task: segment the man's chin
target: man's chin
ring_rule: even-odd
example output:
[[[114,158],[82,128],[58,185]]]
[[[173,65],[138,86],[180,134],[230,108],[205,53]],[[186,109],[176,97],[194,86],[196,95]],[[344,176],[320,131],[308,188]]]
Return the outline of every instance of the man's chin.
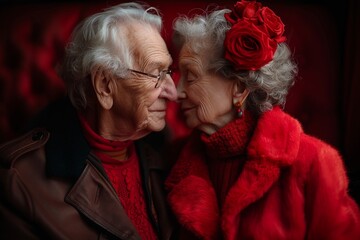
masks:
[[[156,132],[160,131],[164,129],[166,124],[165,120],[159,120],[156,122],[150,123],[148,127],[149,130],[152,131]]]

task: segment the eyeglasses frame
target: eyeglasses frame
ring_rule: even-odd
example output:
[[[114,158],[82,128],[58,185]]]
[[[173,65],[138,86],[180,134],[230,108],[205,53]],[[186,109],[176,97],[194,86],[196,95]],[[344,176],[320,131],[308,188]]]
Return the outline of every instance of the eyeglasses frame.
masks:
[[[167,75],[168,73],[171,77],[172,71],[171,69],[167,69],[160,71],[161,72],[157,75],[147,73],[131,69],[128,69],[129,71],[139,74],[154,78],[158,79],[157,80],[155,87],[155,88],[159,88],[160,87],[163,80],[165,80],[166,76],[166,73]],[[164,76],[162,80],[161,77],[163,73],[165,73],[165,75],[162,76]]]

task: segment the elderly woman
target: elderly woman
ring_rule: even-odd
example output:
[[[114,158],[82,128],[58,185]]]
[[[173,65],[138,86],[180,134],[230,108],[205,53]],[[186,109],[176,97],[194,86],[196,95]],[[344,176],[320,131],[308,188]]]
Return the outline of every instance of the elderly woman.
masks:
[[[62,74],[67,88],[68,98],[50,107],[38,121],[40,127],[19,138],[0,146],[0,239],[170,239],[173,229],[166,208],[162,182],[163,164],[157,152],[157,143],[161,142],[161,134],[154,135],[149,133],[161,131],[165,125],[165,114],[168,101],[176,100],[177,92],[169,70],[172,60],[161,34],[162,21],[155,8],[146,8],[136,3],[127,3],[118,5],[89,17],[75,29],[67,49]]]
[[[304,133],[299,122],[287,114],[282,110],[288,90],[292,86],[298,69],[291,58],[291,53],[285,42],[284,26],[279,17],[270,9],[255,1],[241,1],[236,3],[233,10],[217,10],[205,16],[195,16],[192,20],[182,16],[174,22],[174,38],[179,47],[179,67],[181,75],[178,87],[178,97],[188,126],[196,129],[185,145],[176,164],[166,182],[169,203],[181,225],[180,239],[293,239],[359,239],[360,223],[358,207],[347,193],[348,182],[342,161],[337,151],[325,143]]]

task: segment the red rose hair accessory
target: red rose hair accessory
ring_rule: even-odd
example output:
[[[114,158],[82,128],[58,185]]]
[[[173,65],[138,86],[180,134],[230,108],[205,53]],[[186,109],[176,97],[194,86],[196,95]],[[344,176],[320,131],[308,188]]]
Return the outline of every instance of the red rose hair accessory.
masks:
[[[230,30],[226,34],[224,42],[225,54],[225,58],[232,63],[236,70],[257,70],[271,61],[277,48],[277,44],[285,41],[287,39],[283,36],[284,30],[284,25],[281,20],[272,10],[267,7],[262,7],[261,3],[249,0],[240,0],[234,6],[232,12],[225,14],[225,19],[232,25]]]

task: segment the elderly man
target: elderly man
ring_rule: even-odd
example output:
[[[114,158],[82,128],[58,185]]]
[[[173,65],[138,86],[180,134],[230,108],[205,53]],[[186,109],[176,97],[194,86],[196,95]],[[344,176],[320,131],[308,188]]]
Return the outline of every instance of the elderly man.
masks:
[[[162,193],[163,165],[157,152],[162,136],[160,132],[165,126],[165,115],[167,101],[177,100],[176,90],[169,67],[172,63],[172,59],[160,34],[163,20],[156,14],[152,14],[156,9],[145,9],[141,4],[127,3],[118,5],[89,17],[75,29],[70,43],[67,48],[65,60],[62,69],[62,76],[66,84],[68,97],[64,100],[49,107],[38,120],[36,125],[40,127],[17,139],[0,146],[0,209],[1,219],[0,239],[170,239],[173,230]]]

